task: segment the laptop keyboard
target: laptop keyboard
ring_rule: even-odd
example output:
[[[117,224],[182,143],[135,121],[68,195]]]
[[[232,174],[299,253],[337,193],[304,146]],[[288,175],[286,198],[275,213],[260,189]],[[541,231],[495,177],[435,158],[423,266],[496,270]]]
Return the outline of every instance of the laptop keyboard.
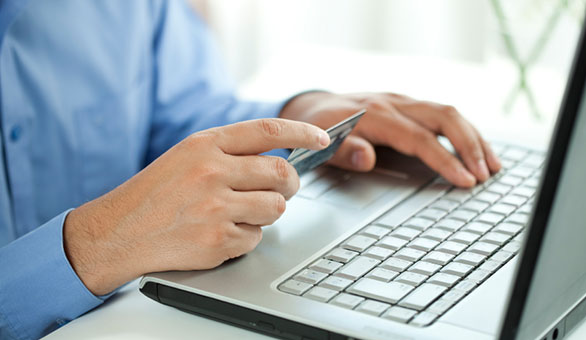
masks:
[[[316,261],[293,275],[278,286],[280,291],[363,313],[417,326],[428,326],[476,288],[518,253],[523,237],[523,230],[529,219],[544,159],[543,154],[515,147],[496,146],[494,151],[500,156],[503,169],[485,182],[471,189],[455,188],[440,178],[429,185],[448,188],[443,195],[399,224],[384,214],[323,255]]]

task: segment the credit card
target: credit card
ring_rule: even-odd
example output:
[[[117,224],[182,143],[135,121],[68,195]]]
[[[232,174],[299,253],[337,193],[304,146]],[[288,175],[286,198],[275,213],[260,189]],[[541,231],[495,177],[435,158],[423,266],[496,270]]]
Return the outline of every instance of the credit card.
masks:
[[[288,162],[294,166],[297,171],[299,176],[317,167],[332,158],[344,140],[350,133],[356,125],[361,117],[366,113],[365,108],[326,130],[326,131],[330,137],[330,142],[329,146],[322,150],[312,150],[301,148],[294,149],[288,158]]]

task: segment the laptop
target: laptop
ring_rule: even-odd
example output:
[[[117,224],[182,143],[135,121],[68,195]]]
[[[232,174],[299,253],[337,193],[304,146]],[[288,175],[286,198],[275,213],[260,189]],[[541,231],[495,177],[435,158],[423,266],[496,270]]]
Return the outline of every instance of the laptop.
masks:
[[[560,339],[582,320],[586,312],[586,214],[584,200],[586,189],[586,98],[584,94],[586,78],[586,48],[583,30],[553,137],[547,153],[507,144],[496,144],[495,149],[502,159],[503,170],[484,183],[468,190],[453,187],[419,161],[384,148],[377,149],[378,159],[375,170],[365,175],[323,166],[301,177],[301,191],[289,202],[287,212],[274,225],[264,228],[264,239],[253,252],[208,271],[154,273],[145,276],[140,283],[141,292],[155,301],[192,313],[284,339]]]

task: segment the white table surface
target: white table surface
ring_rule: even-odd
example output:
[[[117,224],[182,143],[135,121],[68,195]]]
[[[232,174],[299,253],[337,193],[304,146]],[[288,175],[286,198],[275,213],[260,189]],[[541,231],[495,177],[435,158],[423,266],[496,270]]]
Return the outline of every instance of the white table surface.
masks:
[[[274,57],[259,74],[248,82],[240,91],[243,96],[264,99],[280,98],[308,88],[317,88],[343,92],[366,90],[379,91],[391,91],[454,105],[489,138],[535,146],[546,146],[559,104],[559,95],[565,85],[565,79],[546,70],[536,70],[536,77],[540,79],[538,92],[552,95],[538,97],[545,116],[540,120],[534,120],[522,102],[515,109],[514,113],[507,115],[501,113],[501,101],[516,76],[511,66],[497,61],[486,65],[458,63],[437,59],[388,56],[313,47],[311,54],[304,48],[293,48],[286,53]],[[138,292],[138,281],[134,281],[125,287],[105,304],[62,327],[45,338],[50,340],[63,339],[126,339],[271,339],[263,335],[180,311],[155,302]],[[586,339],[586,324],[584,320],[566,339],[574,340]]]

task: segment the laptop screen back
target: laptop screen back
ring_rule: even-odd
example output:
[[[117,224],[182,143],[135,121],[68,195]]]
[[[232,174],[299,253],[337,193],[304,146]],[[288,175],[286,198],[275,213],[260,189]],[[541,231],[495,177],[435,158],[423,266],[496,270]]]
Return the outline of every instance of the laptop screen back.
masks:
[[[586,56],[583,31],[578,48],[552,144],[549,151],[548,161],[543,173],[541,189],[536,201],[533,219],[528,230],[525,248],[521,258],[507,316],[504,321],[501,339],[537,339],[559,322],[586,294],[586,108],[584,88],[586,73]]]

